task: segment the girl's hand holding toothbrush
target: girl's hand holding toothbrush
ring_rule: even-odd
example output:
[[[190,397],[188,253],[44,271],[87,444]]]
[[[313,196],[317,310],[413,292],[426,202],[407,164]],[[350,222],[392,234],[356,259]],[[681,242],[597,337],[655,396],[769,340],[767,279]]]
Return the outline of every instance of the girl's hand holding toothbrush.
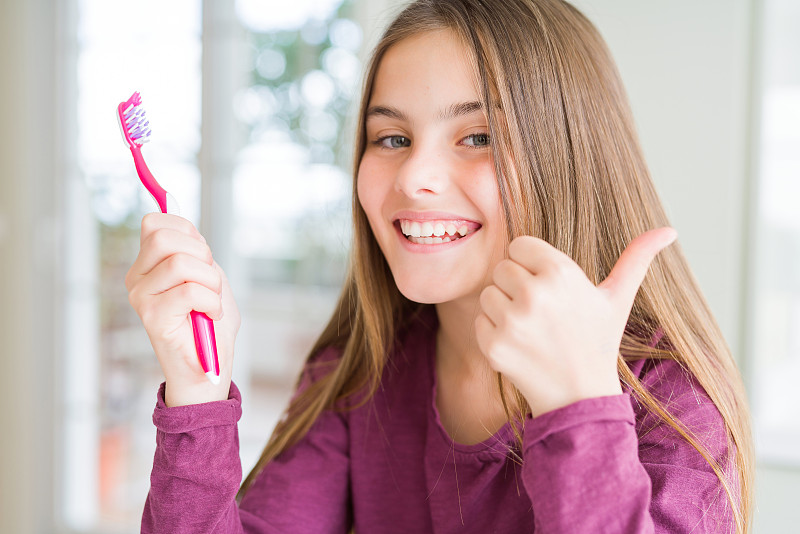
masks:
[[[140,253],[125,278],[130,302],[142,320],[166,379],[165,401],[169,407],[228,399],[230,385],[234,344],[241,322],[240,315],[225,274],[214,261],[206,241],[191,222],[179,216],[159,213],[149,213],[142,220]],[[192,310],[205,313],[214,321],[220,370],[220,384],[214,385],[207,380],[198,360],[190,314]]]
[[[142,253],[126,279],[131,303],[142,318],[157,354],[168,354],[159,358],[167,379],[166,401],[168,405],[188,404],[227,397],[230,380],[230,364],[228,364],[227,377],[222,373],[213,320],[204,310],[218,308],[208,291],[216,292],[220,300],[231,291],[224,291],[224,274],[214,263],[209,250],[198,251],[196,243],[185,250],[168,242],[170,231],[185,241],[187,235],[205,241],[191,224],[177,217],[159,218],[151,216],[143,220]],[[129,148],[141,183],[152,196],[162,214],[178,215],[178,203],[157,181],[148,168],[142,154],[142,146],[150,140],[152,131],[144,110],[140,93],[134,92],[129,99],[117,105],[116,116],[125,145]],[[172,353],[185,354],[185,330],[182,320],[185,316],[182,310],[190,304],[188,310],[197,359],[203,373],[214,387],[199,388],[185,366],[174,368]],[[163,304],[171,305],[166,323],[160,321],[164,316]],[[229,338],[230,355],[238,324]],[[198,260],[206,260],[207,268],[199,269]],[[157,303],[153,305],[154,297],[159,297]],[[217,317],[221,318],[221,311],[217,309]],[[168,293],[169,297],[160,297]]]

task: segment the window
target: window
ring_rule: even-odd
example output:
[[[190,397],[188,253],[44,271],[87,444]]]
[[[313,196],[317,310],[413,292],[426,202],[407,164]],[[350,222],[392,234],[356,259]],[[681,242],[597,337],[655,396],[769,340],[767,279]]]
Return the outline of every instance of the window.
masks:
[[[350,128],[346,128],[351,97],[357,92],[362,67],[357,55],[363,38],[353,3],[336,0],[298,3],[298,7],[278,15],[257,0],[238,2],[236,14],[246,29],[244,40],[251,55],[246,83],[233,94],[234,115],[246,133],[233,170],[233,250],[231,256],[248,287],[236,292],[245,322],[240,335],[248,350],[237,353],[237,366],[242,362],[249,375],[249,389],[245,383],[240,440],[243,468],[246,474],[255,463],[294,386],[294,382],[304,358],[331,315],[343,280],[349,240],[350,200]]]
[[[99,343],[69,345],[64,388],[67,399],[64,410],[62,513],[67,526],[78,531],[137,527],[149,481],[154,445],[152,428],[147,430],[160,371],[140,322],[128,304],[123,278],[137,254],[140,217],[155,205],[139,183],[128,152],[113,121],[115,105],[129,97],[134,90],[141,90],[154,133],[153,140],[143,151],[153,173],[179,200],[183,215],[196,222],[199,216],[200,173],[196,161],[200,146],[201,8],[200,0],[181,0],[166,4],[150,0],[137,3],[137,8],[126,11],[124,38],[120,38],[120,8],[117,4],[95,0],[78,1],[78,166],[89,190],[91,218],[85,218],[73,240],[79,244],[85,265],[97,265],[98,272],[86,279],[92,301],[66,316],[68,332],[78,332],[81,340],[99,339]]]

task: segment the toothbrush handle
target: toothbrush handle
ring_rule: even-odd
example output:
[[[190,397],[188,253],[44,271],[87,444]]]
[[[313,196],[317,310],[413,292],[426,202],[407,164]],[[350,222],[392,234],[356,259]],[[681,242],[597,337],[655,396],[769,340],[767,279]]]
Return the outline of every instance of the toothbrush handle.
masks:
[[[220,372],[213,321],[206,314],[195,311],[191,311],[191,318],[197,355],[204,372],[211,382],[216,385],[220,382],[219,374]]]
[[[220,383],[220,372],[213,321],[208,316],[201,312],[191,311],[191,319],[197,356],[204,372],[210,381],[215,385]],[[154,198],[162,213],[179,214],[179,209],[175,200],[170,194],[159,185],[148,168],[141,153],[141,147],[134,143],[130,148],[135,164],[136,169],[142,183]]]
[[[138,175],[142,183],[155,200],[162,213],[169,213],[168,204],[167,191],[160,186],[149,170],[141,153],[141,146],[134,144],[130,148]]]

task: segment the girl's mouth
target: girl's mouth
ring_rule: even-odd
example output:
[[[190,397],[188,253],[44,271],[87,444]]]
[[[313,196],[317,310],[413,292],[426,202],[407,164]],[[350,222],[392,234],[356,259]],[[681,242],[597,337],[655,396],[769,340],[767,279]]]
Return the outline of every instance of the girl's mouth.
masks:
[[[396,219],[393,224],[403,234],[408,241],[421,245],[443,244],[458,240],[479,230],[481,225],[472,221],[452,219],[430,220]]]

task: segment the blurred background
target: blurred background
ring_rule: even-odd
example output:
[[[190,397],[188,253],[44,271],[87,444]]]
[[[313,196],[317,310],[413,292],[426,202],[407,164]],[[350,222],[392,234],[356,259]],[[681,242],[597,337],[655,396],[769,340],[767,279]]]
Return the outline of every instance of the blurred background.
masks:
[[[123,2],[116,0],[2,0],[0,7],[0,337],[3,342],[0,393],[0,533],[137,533],[156,441],[151,416],[161,374],[140,321],[128,304],[123,278],[138,253],[140,217],[156,208],[140,184],[114,118],[116,104],[140,90],[154,134],[143,152],[154,175],[178,199],[182,214],[200,228],[230,280],[243,317],[233,378],[243,391],[244,413],[239,429],[244,473],[253,466],[290,394],[297,371],[334,305],[348,253],[353,124],[364,61],[384,25],[405,3],[397,0],[188,0]],[[755,425],[758,455],[755,533],[792,532],[800,520],[794,498],[800,490],[800,195],[800,3],[793,0],[676,0],[668,3],[627,0],[582,0],[573,2],[595,22],[610,45],[625,81],[653,177],[694,271],[746,378]]]

